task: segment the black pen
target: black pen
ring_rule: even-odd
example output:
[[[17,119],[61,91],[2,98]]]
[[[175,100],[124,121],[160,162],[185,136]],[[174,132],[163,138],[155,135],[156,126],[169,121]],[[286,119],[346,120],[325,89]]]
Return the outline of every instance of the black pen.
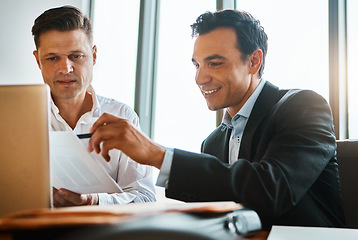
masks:
[[[82,134],[78,134],[77,136],[79,139],[92,138],[90,137],[94,134],[90,133],[86,133]]]

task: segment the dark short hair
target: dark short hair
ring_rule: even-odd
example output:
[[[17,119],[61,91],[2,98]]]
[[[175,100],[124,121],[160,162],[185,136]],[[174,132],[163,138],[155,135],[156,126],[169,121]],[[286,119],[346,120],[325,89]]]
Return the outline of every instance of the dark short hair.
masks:
[[[259,77],[262,77],[263,72],[265,63],[265,59],[267,52],[268,47],[267,42],[268,38],[264,30],[259,21],[255,19],[252,15],[248,13],[243,11],[233,10],[222,10],[215,12],[206,12],[198,17],[195,23],[191,25],[192,31],[192,36],[195,37],[202,34],[208,33],[220,27],[230,27],[234,29],[236,33],[237,39],[237,48],[243,53],[242,58],[245,62],[249,55],[253,53],[256,49],[260,49],[263,53],[263,57],[261,66],[259,70]]]
[[[80,29],[86,33],[90,44],[92,45],[93,39],[92,26],[89,18],[85,15],[78,9],[74,7],[70,6],[62,6],[64,7],[53,8],[48,10],[44,12],[38,17],[36,19],[32,28],[32,33],[36,47],[37,49],[40,45],[39,40],[40,35],[46,32],[53,30],[62,31],[60,32],[69,31]]]

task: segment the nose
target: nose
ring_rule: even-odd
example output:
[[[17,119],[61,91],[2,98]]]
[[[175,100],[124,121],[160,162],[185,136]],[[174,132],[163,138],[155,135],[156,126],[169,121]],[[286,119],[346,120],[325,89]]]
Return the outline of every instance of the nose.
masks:
[[[196,73],[195,80],[197,85],[200,86],[205,85],[211,82],[211,78],[210,75],[206,69],[202,67],[198,67],[196,71]]]
[[[72,62],[69,58],[65,57],[61,58],[61,59],[59,63],[59,69],[60,73],[67,74],[73,72],[73,67]]]

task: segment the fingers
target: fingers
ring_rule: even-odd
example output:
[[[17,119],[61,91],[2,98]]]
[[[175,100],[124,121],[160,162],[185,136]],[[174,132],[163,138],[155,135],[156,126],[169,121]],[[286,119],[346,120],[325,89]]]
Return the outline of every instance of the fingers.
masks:
[[[100,126],[106,125],[106,124],[111,118],[112,115],[108,114],[109,113],[105,113],[100,116],[100,117],[93,125],[90,129],[90,133],[94,133]],[[90,137],[88,148],[89,152],[92,152],[94,149],[97,154],[100,152],[100,147],[98,143],[98,141],[93,141],[93,134],[91,138]]]
[[[109,152],[111,149],[119,148],[115,142],[116,142],[114,138],[108,137],[109,138],[105,140],[104,138],[96,138],[96,137],[89,141],[89,146],[92,145],[98,155],[98,153],[101,153],[102,157],[108,162],[110,161],[110,157]]]
[[[101,154],[104,159],[108,162],[110,161],[110,156],[108,151],[102,150],[102,153]]]
[[[110,161],[110,157],[109,152],[112,149],[116,149],[120,150],[125,153],[130,146],[134,144],[139,144],[139,141],[136,141],[136,134],[137,130],[135,128],[128,120],[118,118],[114,121],[105,125],[98,127],[92,136],[89,142],[89,151],[94,150],[98,153],[101,153],[102,157],[107,161]]]
[[[107,114],[103,114],[94,124],[90,131],[94,130],[93,134],[89,141],[88,149],[91,153],[94,150],[97,154],[101,153],[101,154],[106,161],[110,161],[109,150],[115,148],[121,150],[122,143],[126,140],[122,136],[130,129],[134,127],[125,119],[119,118],[112,115]]]
[[[65,189],[61,189],[58,191],[64,199],[70,202],[74,205],[82,205],[81,198],[81,194],[75,193]]]
[[[108,162],[110,161],[110,157],[109,152],[111,149],[115,149],[116,147],[115,141],[113,140],[109,140],[102,142],[102,147],[101,154],[104,159]]]
[[[148,137],[131,124],[128,120],[120,118],[107,114],[103,114],[92,127],[91,131],[94,131],[92,136],[89,141],[89,145],[88,149],[90,152],[94,150],[98,154],[99,152],[106,161],[110,161],[109,151],[112,149],[118,149],[135,161],[142,164],[152,165],[160,168],[165,154],[165,148],[156,144]]]
[[[89,152],[92,152],[94,150],[97,154],[100,153],[101,149],[100,146],[100,142],[101,144],[102,139],[98,133],[97,131],[97,134],[94,136],[93,134],[92,136],[89,140],[88,148]]]
[[[89,141],[88,150],[90,152],[95,151],[98,155],[101,151],[101,147],[100,144],[104,141],[110,139],[108,138],[113,138],[113,135],[118,134],[121,130],[121,126],[124,124],[122,123],[128,121],[117,117],[104,112],[101,116],[94,124],[90,130],[93,134]],[[108,162],[109,158],[108,153],[102,153],[102,154]]]
[[[148,137],[132,125],[128,120],[116,117],[109,114],[103,114],[95,123],[91,129],[93,134],[89,141],[89,145],[88,149],[90,152],[94,150],[98,154],[99,152],[106,161],[110,161],[109,151],[112,149],[117,149],[121,151],[129,157],[138,163],[150,165],[160,168],[165,154],[165,148],[155,143]]]
[[[98,127],[105,125],[114,121],[118,120],[118,118],[113,115],[107,113],[103,113],[100,117],[93,125],[90,130],[91,134],[92,133],[96,131]]]
[[[106,141],[107,138],[105,133],[101,133],[100,128],[96,130],[96,131],[92,136],[89,141],[88,147],[88,151],[91,152],[94,150],[97,154],[101,153],[101,154],[106,161],[108,162],[110,159],[109,152],[108,154],[109,148],[108,151],[102,149],[102,152],[101,149],[101,142],[103,146],[103,141]]]
[[[53,198],[54,206],[57,207],[79,206],[84,205],[94,205],[98,204],[98,195],[96,194],[81,194],[75,193],[65,189],[58,189],[60,190],[53,189]]]
[[[74,204],[66,199],[65,193],[62,188],[58,190],[54,188],[53,189],[53,203],[54,207],[63,207],[74,206]]]

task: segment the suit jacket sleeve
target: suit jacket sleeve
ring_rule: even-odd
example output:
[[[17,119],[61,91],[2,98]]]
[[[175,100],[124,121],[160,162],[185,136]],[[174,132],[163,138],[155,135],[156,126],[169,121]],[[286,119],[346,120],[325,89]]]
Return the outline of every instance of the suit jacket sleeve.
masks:
[[[255,210],[262,216],[276,217],[282,215],[299,202],[309,190],[335,155],[336,146],[331,111],[326,101],[319,95],[311,91],[301,91],[279,105],[275,106],[265,113],[256,104],[245,129],[240,150],[240,158],[236,163],[230,166],[215,156],[207,154],[196,154],[175,149],[169,182],[166,194],[169,197],[185,201],[235,201]]]

